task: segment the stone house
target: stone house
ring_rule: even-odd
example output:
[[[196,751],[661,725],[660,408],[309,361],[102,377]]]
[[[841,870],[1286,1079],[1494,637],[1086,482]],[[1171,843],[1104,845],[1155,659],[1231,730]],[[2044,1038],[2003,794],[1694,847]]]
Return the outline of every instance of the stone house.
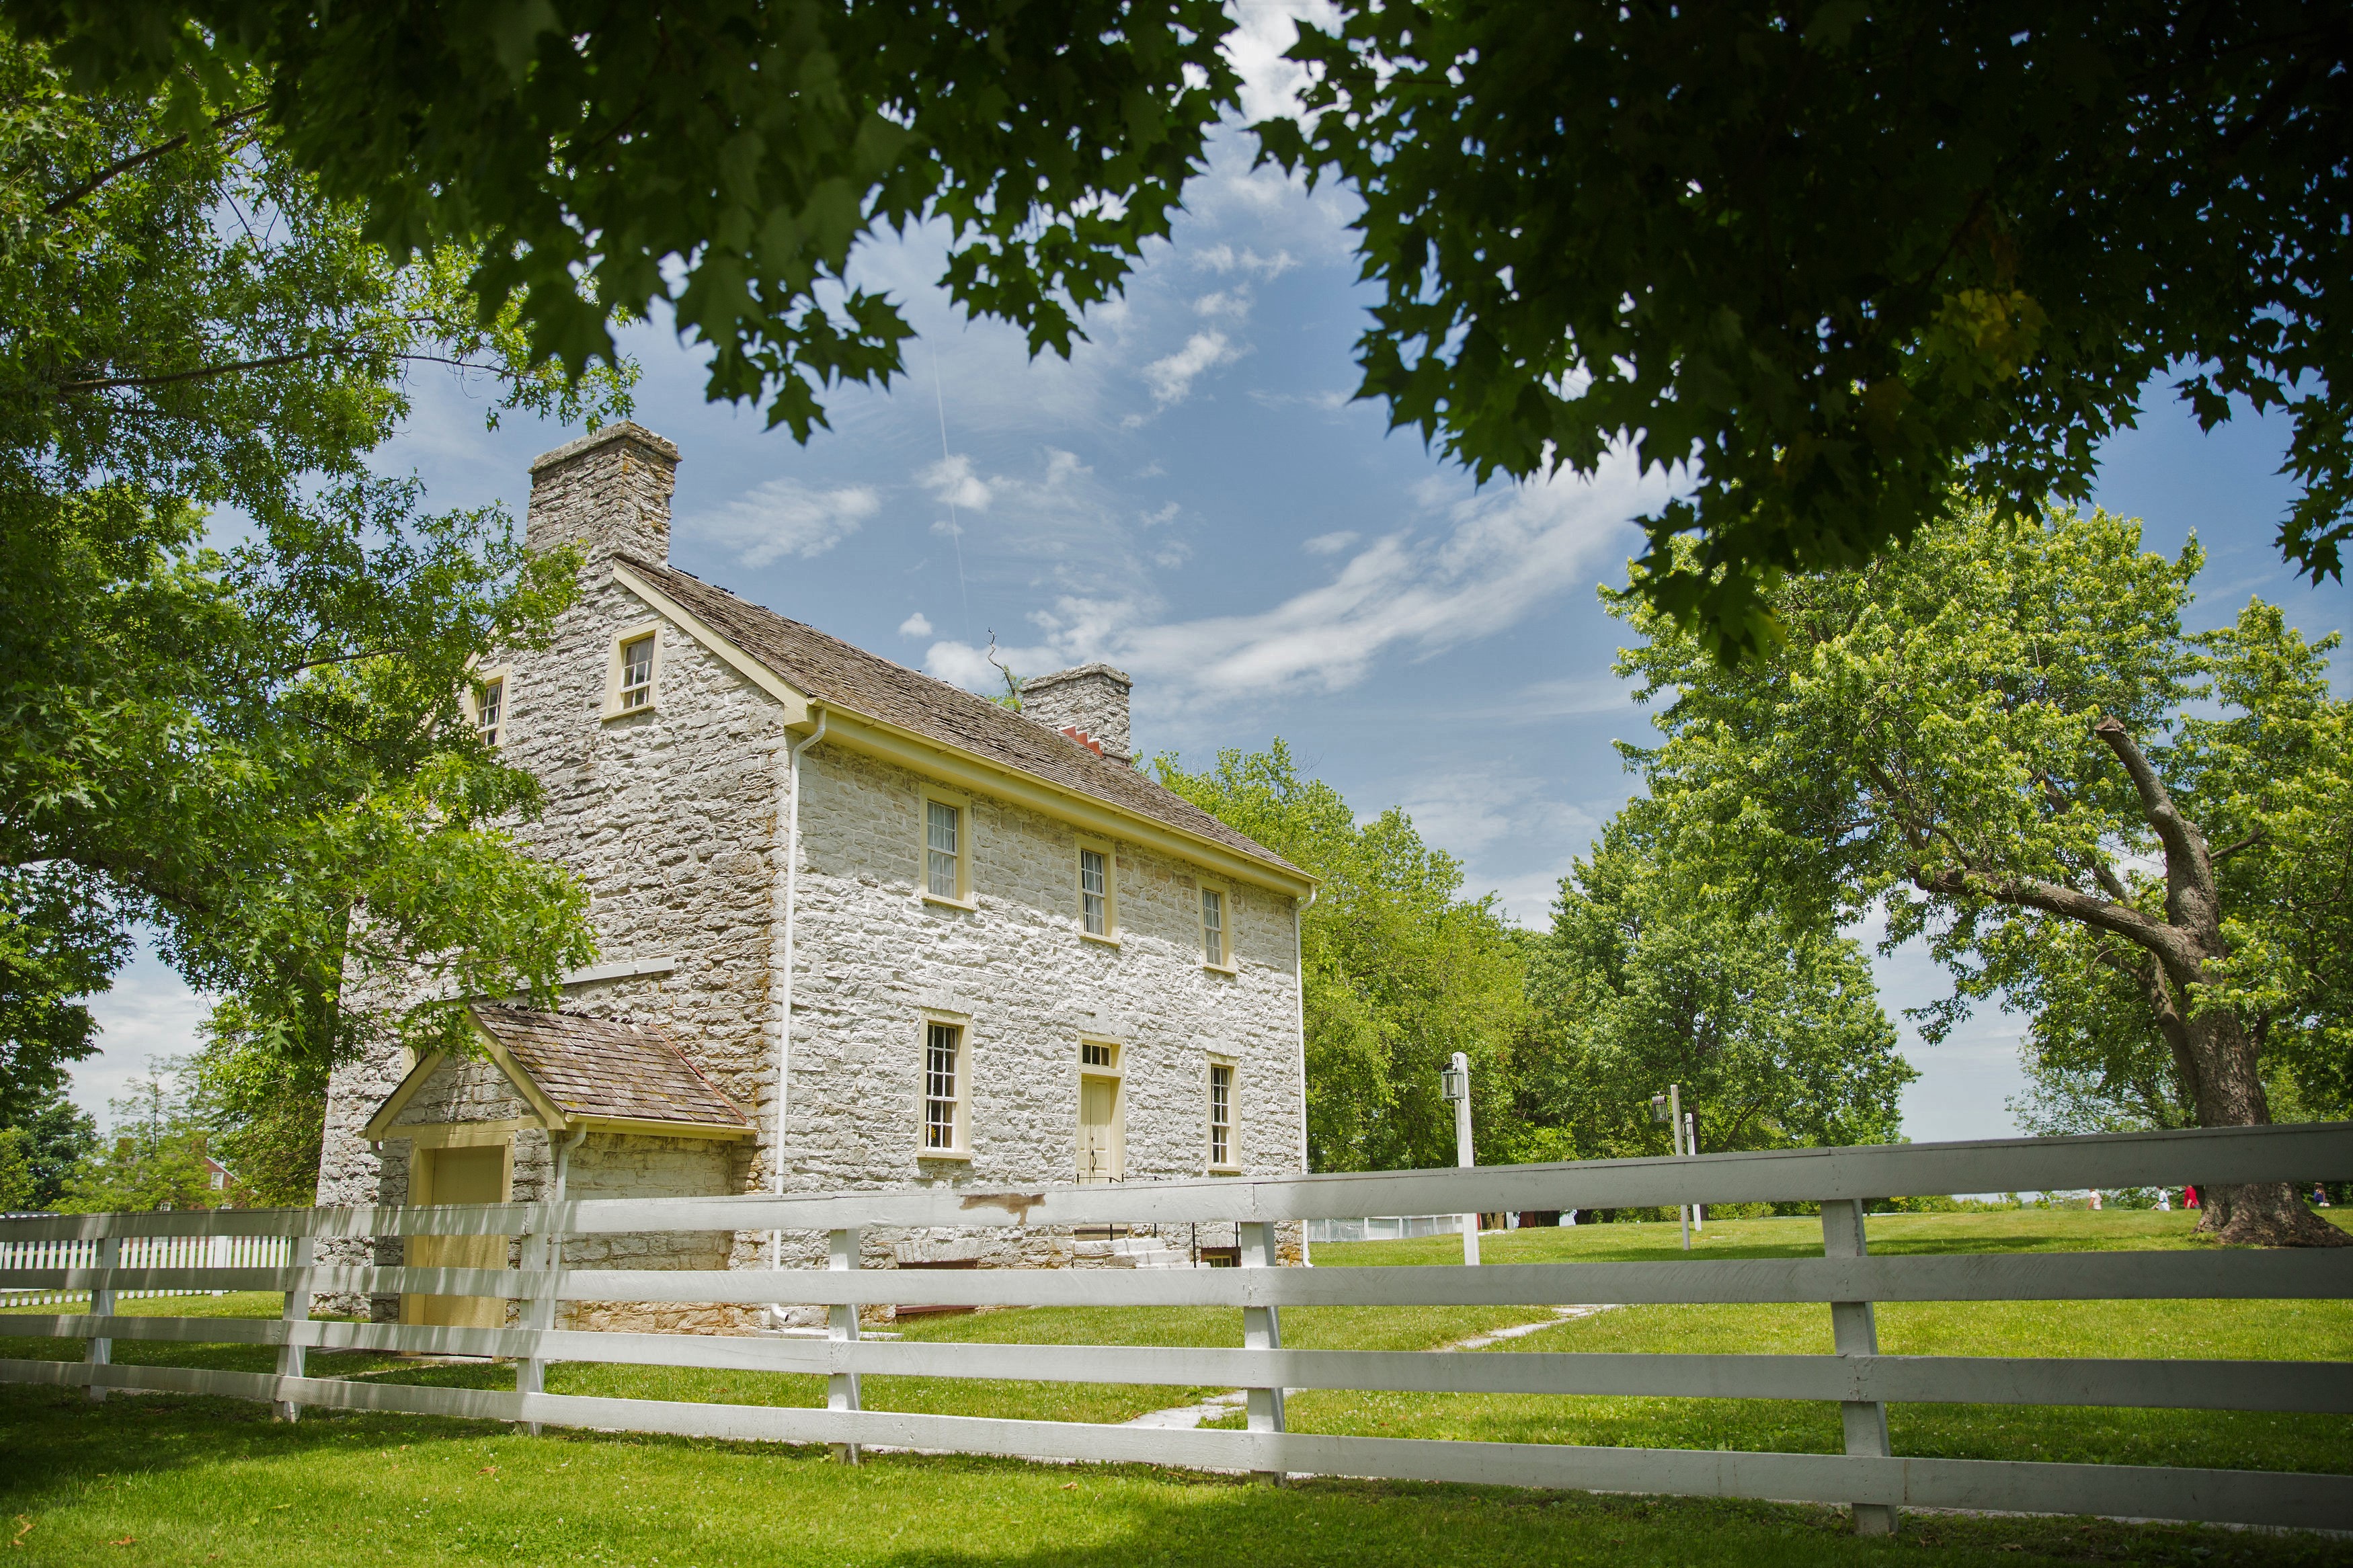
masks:
[[[621,423],[535,461],[526,542],[584,549],[583,593],[544,650],[506,650],[483,662],[472,714],[485,736],[544,785],[544,814],[518,835],[583,878],[604,961],[566,978],[561,1011],[477,1005],[480,1054],[408,1061],[389,1050],[339,1069],[331,1087],[319,1202],[533,1201],[554,1184],[573,1198],[1110,1181],[1303,1171],[1304,1117],[1298,918],[1314,881],[1290,863],[1153,782],[1130,758],[1127,676],[1097,664],[1031,680],[1019,714],[751,604],[669,564],[669,505],[679,453],[659,435]],[[868,1265],[1169,1261],[1166,1247],[1022,1231],[868,1236]],[[567,1262],[703,1268],[821,1262],[822,1237],[579,1237]],[[413,1260],[494,1266],[511,1243],[470,1238],[410,1245]],[[434,1322],[467,1321],[462,1301],[382,1299],[375,1310]]]

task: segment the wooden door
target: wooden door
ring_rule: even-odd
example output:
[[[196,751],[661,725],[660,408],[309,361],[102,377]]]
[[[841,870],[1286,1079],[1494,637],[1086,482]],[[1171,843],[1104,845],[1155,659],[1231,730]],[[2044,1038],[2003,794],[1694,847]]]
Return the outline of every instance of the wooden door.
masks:
[[[433,1205],[504,1203],[508,1198],[508,1149],[502,1144],[417,1151],[414,1157],[422,1183],[412,1181],[412,1201]],[[411,1267],[502,1268],[507,1266],[509,1237],[501,1236],[409,1237],[406,1257]],[[402,1321],[427,1325],[500,1328],[505,1325],[508,1306],[504,1298],[409,1294],[402,1299]]]
[[[1119,1100],[1119,1079],[1082,1075],[1080,1081],[1080,1118],[1077,1165],[1078,1179],[1083,1183],[1112,1181],[1123,1176],[1124,1142]]]

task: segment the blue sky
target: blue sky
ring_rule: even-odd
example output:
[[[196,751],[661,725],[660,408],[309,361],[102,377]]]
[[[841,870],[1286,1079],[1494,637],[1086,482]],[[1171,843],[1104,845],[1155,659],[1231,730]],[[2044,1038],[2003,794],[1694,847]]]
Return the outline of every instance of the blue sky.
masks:
[[[1351,394],[1366,292],[1356,284],[1345,196],[1250,170],[1250,139],[1226,134],[1168,244],[1155,244],[1121,302],[1093,313],[1072,360],[1031,362],[1012,330],[962,322],[932,284],[943,257],[937,235],[920,233],[860,254],[860,281],[892,291],[922,331],[893,389],[832,397],[832,428],[800,448],[754,410],[703,403],[702,355],[650,325],[628,343],[644,367],[636,417],[681,446],[672,559],[698,574],[886,656],[985,689],[995,678],[980,656],[991,632],[1022,674],[1105,658],[1133,673],[1136,745],[1202,764],[1221,746],[1258,749],[1278,734],[1363,816],[1399,804],[1522,922],[1541,923],[1558,879],[1633,786],[1609,743],[1650,733],[1609,668],[1621,629],[1599,608],[1597,585],[1620,581],[1637,538],[1628,521],[1664,494],[1662,481],[1609,468],[1593,482],[1479,489]],[[2204,437],[2158,386],[2139,428],[2108,444],[2098,501],[2146,521],[2150,547],[2174,551],[2193,528],[2211,552],[2197,617],[2219,623],[2259,593],[2315,635],[2353,622],[2353,592],[2298,584],[2271,543],[2292,488],[2275,473],[2285,433],[2277,422],[2241,421]],[[416,416],[378,467],[423,478],[438,508],[501,501],[522,518],[530,458],[568,437],[562,429],[516,419],[486,432],[487,392],[434,372],[415,380]],[[1919,1141],[2010,1133],[2019,1020],[1988,1009],[1942,1047],[1910,1050],[1923,1075],[1905,1100],[1905,1131]],[[149,1055],[185,1050],[201,1005],[160,965],[143,959],[96,1004],[105,1050],[76,1072],[76,1099],[97,1111]],[[1250,6],[1239,46],[1255,118],[1281,104],[1290,23],[1274,8]],[[1877,963],[1890,1015],[1942,994],[1936,967],[1909,951]]]

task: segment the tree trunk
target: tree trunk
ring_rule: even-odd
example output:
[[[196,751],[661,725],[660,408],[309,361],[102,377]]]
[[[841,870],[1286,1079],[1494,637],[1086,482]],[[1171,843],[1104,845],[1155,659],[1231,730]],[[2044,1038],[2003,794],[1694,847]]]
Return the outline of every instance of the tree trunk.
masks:
[[[2196,1234],[2219,1242],[2274,1247],[2327,1247],[2353,1245],[2353,1237],[2313,1212],[2289,1183],[2275,1182],[2209,1186],[2200,1182],[2200,1216]],[[2220,1012],[2180,1021],[2188,1049],[2198,1068],[2194,1083],[2200,1124],[2207,1127],[2269,1125],[2271,1118],[2253,1043],[2236,1016]],[[2195,1173],[2187,1173],[2184,1181],[2196,1183]]]

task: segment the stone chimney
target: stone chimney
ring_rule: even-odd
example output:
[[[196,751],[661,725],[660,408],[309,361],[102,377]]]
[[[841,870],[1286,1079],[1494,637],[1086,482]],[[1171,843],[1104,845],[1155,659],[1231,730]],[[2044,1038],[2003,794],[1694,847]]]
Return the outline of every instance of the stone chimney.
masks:
[[[1026,680],[1020,691],[1023,715],[1052,730],[1071,733],[1107,759],[1124,765],[1131,762],[1130,708],[1131,677],[1107,664],[1095,662]]]
[[[569,544],[581,544],[592,563],[623,550],[660,563],[668,563],[670,509],[680,450],[670,441],[632,422],[619,422],[540,456],[531,466],[533,487],[526,528],[527,547],[541,552]]]

